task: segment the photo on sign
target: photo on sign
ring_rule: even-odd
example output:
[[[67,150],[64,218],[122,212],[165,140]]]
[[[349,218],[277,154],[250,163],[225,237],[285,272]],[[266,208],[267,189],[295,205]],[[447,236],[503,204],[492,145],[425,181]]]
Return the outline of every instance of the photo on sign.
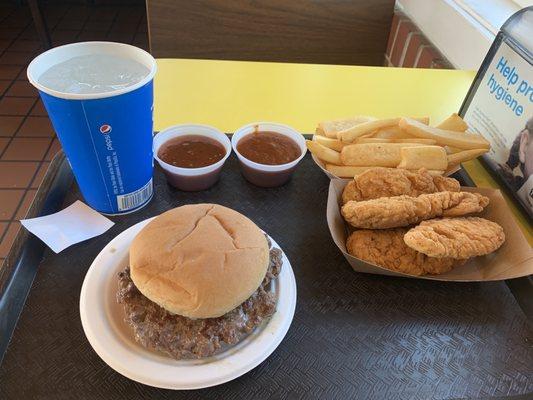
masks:
[[[521,130],[515,138],[511,147],[507,161],[498,165],[500,175],[506,180],[509,185],[523,201],[528,203],[530,207],[533,207],[532,201],[533,191],[533,116],[531,116],[527,122],[523,130]]]

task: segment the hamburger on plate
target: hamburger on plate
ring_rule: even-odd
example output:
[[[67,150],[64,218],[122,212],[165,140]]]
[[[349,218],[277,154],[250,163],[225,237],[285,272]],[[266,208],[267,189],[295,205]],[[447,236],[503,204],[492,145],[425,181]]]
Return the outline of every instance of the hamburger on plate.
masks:
[[[116,300],[124,306],[126,323],[132,327],[137,342],[149,349],[160,351],[176,359],[186,359],[208,357],[223,351],[227,346],[236,344],[275,313],[277,296],[270,290],[270,282],[279,275],[282,263],[281,250],[272,247],[267,237],[250,219],[231,209],[215,204],[187,205],[170,210],[157,217],[141,230],[132,243],[130,250],[130,266],[119,274],[119,288]]]

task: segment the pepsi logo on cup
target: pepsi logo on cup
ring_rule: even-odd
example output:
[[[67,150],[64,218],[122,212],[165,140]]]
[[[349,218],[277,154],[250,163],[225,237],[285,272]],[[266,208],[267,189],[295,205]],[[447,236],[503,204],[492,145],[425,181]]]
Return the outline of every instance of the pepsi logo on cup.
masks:
[[[101,126],[100,127],[99,129],[102,134],[107,134],[111,133],[112,129],[111,125],[105,124]]]

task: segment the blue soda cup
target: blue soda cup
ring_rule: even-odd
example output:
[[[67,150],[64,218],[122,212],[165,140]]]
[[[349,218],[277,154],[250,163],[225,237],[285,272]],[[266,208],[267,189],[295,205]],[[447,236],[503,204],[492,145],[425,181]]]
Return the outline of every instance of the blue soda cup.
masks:
[[[30,63],[27,74],[31,84],[37,88],[65,153],[84,198],[91,207],[104,214],[114,215],[132,212],[146,205],[153,196],[153,157],[152,148],[153,126],[153,80],[156,70],[156,64],[154,58],[144,50],[126,44],[107,42],[83,42],[56,47],[41,54]],[[140,63],[149,71],[146,76],[139,81],[128,86],[100,93],[75,93],[58,91],[39,83],[40,76],[54,66],[80,56],[91,56],[96,55],[103,57],[118,57]]]

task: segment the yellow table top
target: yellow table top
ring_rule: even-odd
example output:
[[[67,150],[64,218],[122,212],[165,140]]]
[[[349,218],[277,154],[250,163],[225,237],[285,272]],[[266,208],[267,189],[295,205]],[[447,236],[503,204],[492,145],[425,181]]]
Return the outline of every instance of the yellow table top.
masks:
[[[198,123],[211,125],[225,132],[233,132],[242,125],[259,121],[272,121],[287,124],[304,133],[312,133],[319,121],[358,115],[370,115],[379,117],[402,116],[429,116],[432,124],[436,124],[453,112],[458,111],[475,75],[474,71],[321,65],[232,61],[175,59],[159,59],[155,83],[154,130],[161,130],[172,125],[184,123]],[[466,163],[465,168],[479,187],[499,187],[478,161]],[[529,242],[533,245],[533,230],[516,206],[508,199],[509,204]]]
[[[287,124],[304,133],[313,133],[318,121],[357,115],[371,115],[379,117],[409,115],[416,116],[429,115],[433,121],[439,121],[458,110],[474,77],[474,72],[452,70],[392,68],[228,61],[169,59],[159,59],[155,83],[155,130],[161,130],[172,125],[182,123],[200,123],[212,125],[225,132],[232,132],[241,126],[255,121],[273,121]]]

